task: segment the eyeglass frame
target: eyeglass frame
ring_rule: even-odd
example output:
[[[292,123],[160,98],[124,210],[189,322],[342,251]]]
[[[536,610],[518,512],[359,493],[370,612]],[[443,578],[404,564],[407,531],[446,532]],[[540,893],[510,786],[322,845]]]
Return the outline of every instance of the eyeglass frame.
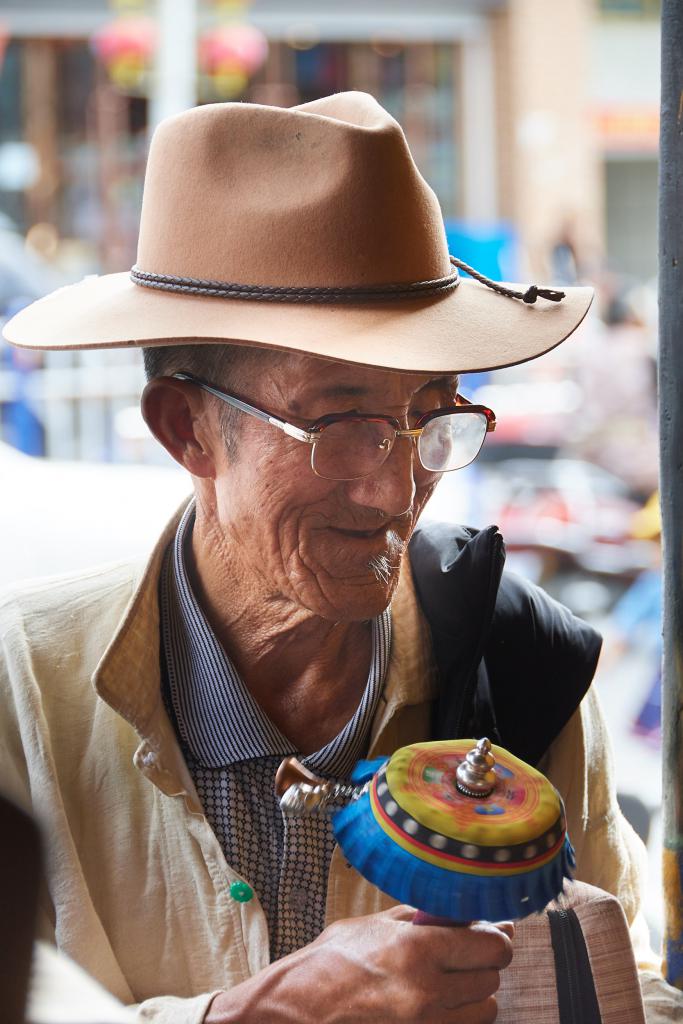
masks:
[[[237,409],[277,428],[289,436],[304,443],[313,445],[319,441],[326,426],[343,421],[365,421],[386,423],[395,431],[395,438],[408,437],[417,441],[429,422],[442,416],[463,413],[482,413],[486,420],[486,433],[495,431],[497,423],[495,413],[486,406],[473,403],[458,392],[455,397],[459,405],[430,411],[419,417],[414,428],[401,428],[399,420],[386,414],[336,413],[326,414],[315,420],[307,431],[221,390],[187,371],[177,371],[169,376],[174,379],[195,385]],[[313,463],[314,448],[311,452],[311,467],[316,476],[320,476]],[[438,471],[426,470],[433,473],[453,472],[455,469]],[[362,477],[341,479],[363,479]]]

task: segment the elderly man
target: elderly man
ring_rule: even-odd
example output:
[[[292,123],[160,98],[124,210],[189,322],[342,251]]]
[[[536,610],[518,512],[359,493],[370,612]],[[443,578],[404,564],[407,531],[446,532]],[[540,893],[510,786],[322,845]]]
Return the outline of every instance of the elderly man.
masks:
[[[494,1019],[499,972],[510,962],[512,926],[479,924],[457,929],[412,926],[410,908],[396,907],[344,863],[325,819],[283,819],[273,791],[274,773],[283,756],[294,752],[318,773],[345,778],[357,760],[435,736],[492,735],[545,770],[564,794],[581,877],[618,893],[630,922],[638,922],[639,846],[616,808],[600,711],[588,689],[600,647],[596,634],[534,588],[503,576],[499,534],[444,527],[414,533],[419,516],[441,475],[475,459],[496,417],[459,397],[457,372],[518,363],[547,351],[571,333],[590,306],[590,289],[551,291],[461,279],[447,248],[438,203],[413,163],[400,127],[370,96],[350,92],[286,110],[235,103],[199,108],[171,120],[156,132],[148,164],[137,265],[130,274],[106,275],[57,292],[19,314],[5,330],[14,344],[46,348],[140,345],[148,376],[142,410],[155,437],[191,475],[195,497],[170,523],[144,568],[123,564],[20,589],[2,605],[2,781],[44,824],[48,853],[40,929],[146,1020],[162,1022],[484,1022]]]

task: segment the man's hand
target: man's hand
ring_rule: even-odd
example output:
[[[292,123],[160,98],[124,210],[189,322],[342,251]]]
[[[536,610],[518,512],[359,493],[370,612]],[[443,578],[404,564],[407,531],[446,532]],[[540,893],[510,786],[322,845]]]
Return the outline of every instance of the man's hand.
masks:
[[[513,924],[474,923],[463,927],[413,926],[413,909],[399,906],[383,913],[340,921],[330,926],[311,944],[271,965],[249,980],[215,997],[205,1018],[205,1024],[372,1024],[491,1024],[498,1011],[494,994],[499,986],[500,972],[512,959]]]

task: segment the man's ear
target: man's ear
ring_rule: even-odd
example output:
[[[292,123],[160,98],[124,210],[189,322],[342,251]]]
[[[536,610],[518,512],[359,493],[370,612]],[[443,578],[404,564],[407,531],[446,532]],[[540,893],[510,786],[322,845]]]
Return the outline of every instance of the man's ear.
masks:
[[[152,379],[147,384],[141,397],[141,408],[142,414],[151,432],[176,461],[194,476],[212,478],[216,477],[216,465],[214,457],[214,446],[216,439],[216,431],[211,429],[211,418],[202,394],[189,383],[165,376]]]

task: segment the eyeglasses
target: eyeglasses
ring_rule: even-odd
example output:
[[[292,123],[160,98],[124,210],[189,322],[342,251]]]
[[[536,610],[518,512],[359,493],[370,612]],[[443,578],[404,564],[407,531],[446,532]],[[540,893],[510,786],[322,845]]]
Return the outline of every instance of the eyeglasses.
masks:
[[[475,459],[482,447],[487,433],[495,430],[496,418],[492,410],[484,406],[473,404],[462,396],[456,394],[456,406],[431,411],[421,416],[412,429],[402,429],[398,420],[387,415],[344,413],[323,415],[307,429],[300,428],[220,390],[190,373],[180,371],[171,375],[175,379],[192,383],[237,409],[274,426],[295,439],[311,445],[311,465],[315,475],[332,480],[354,480],[368,476],[379,470],[390,454],[397,438],[406,437],[415,441],[420,462],[425,470],[439,474],[465,467]]]

